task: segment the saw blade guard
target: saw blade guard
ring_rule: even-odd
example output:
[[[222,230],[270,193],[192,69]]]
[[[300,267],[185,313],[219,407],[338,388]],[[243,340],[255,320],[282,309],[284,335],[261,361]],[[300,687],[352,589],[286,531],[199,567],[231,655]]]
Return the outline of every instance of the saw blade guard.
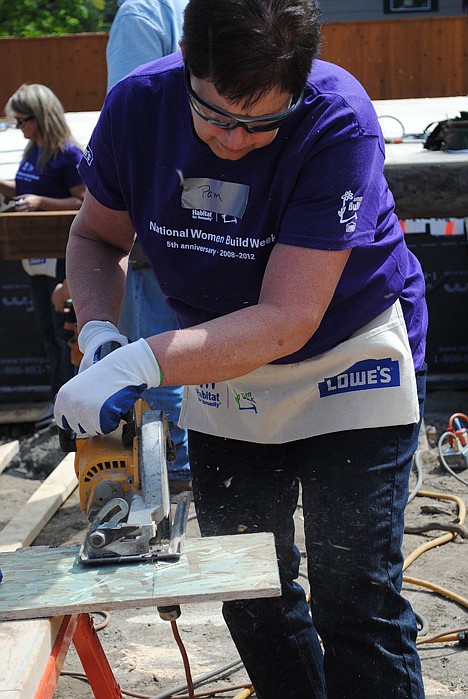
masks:
[[[120,430],[107,437],[89,439],[87,446],[79,449],[84,453],[76,455],[79,462],[80,486],[85,493],[84,505],[92,523],[80,552],[80,560],[85,563],[167,558],[179,558],[181,553],[181,547],[191,496],[187,494],[179,499],[174,519],[175,527],[173,535],[168,472],[168,460],[173,457],[174,449],[166,416],[163,411],[150,409],[142,399],[136,402],[131,419]],[[82,457],[89,449],[95,457],[92,463]],[[101,457],[105,452],[106,460]]]

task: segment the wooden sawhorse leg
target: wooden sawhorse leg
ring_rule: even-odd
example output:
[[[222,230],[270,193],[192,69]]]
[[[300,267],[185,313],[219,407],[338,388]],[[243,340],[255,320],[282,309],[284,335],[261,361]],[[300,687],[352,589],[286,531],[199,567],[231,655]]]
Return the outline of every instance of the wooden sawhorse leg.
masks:
[[[122,695],[99,639],[89,614],[84,613],[64,616],[62,624],[60,628],[47,664],[35,695],[35,699],[52,699],[71,641],[74,644],[94,695],[98,699],[122,699]]]

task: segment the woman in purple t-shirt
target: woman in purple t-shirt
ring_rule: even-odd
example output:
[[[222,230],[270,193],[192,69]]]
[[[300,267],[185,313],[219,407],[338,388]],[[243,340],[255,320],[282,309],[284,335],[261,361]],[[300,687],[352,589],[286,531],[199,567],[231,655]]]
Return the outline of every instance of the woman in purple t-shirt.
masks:
[[[416,644],[417,626],[411,606],[401,593],[403,522],[413,453],[417,446],[425,379],[424,346],[426,315],[422,270],[406,247],[383,172],[385,149],[376,116],[366,92],[348,72],[317,59],[320,35],[317,2],[309,0],[190,0],[185,12],[182,53],[139,68],[111,90],[79,168],[89,191],[72,227],[67,251],[68,275],[80,327],[79,344],[89,365],[105,342],[121,342],[115,324],[124,282],[122,266],[136,232],[179,322],[179,328],[122,346],[71,380],[56,396],[56,423],[83,436],[110,433],[146,386],[180,384],[186,387],[180,423],[189,429],[189,451],[198,521],[203,536],[274,532],[281,583],[281,597],[226,602],[223,613],[258,696],[267,699],[423,699],[424,693]],[[296,581],[301,554],[294,544],[294,514],[301,486],[311,606]]]
[[[15,202],[14,210],[20,212],[74,210],[81,207],[86,188],[77,169],[82,153],[80,146],[74,139],[67,124],[62,105],[56,96],[48,87],[38,84],[24,84],[10,98],[5,108],[7,116],[16,120],[16,124],[28,141],[14,181],[0,181],[0,194]],[[40,259],[23,260],[23,267],[29,276],[31,294],[37,326],[45,347],[50,367],[51,387],[51,397],[54,398],[60,387],[74,375],[74,369],[70,360],[70,353],[64,328],[64,316],[54,310],[51,301],[51,294],[57,284],[63,281],[65,274],[65,259]]]

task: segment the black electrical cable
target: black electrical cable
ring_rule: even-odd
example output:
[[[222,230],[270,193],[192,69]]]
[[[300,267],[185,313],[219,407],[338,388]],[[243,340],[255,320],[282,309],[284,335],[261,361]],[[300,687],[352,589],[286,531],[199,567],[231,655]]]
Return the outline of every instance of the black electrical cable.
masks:
[[[414,613],[417,621],[420,626],[418,630],[418,639],[427,635],[429,628],[429,623],[427,619],[421,614],[419,613],[413,608]]]
[[[230,662],[198,677],[193,679],[193,686],[196,687],[213,678],[222,675],[226,672],[242,665],[242,661],[238,659]],[[181,692],[187,690],[187,684],[182,684],[177,686],[156,695],[150,697],[150,699],[170,699],[173,695]]]

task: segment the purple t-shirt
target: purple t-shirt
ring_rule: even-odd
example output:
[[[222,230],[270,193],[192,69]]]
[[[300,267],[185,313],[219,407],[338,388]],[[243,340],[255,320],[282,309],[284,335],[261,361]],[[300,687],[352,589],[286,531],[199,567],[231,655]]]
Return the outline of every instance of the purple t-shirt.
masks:
[[[384,145],[374,108],[360,84],[346,70],[322,61],[315,62],[307,83],[304,103],[280,129],[272,143],[236,161],[221,160],[196,136],[184,87],[181,55],[175,54],[137,69],[110,92],[79,169],[91,193],[102,204],[112,209],[127,210],[168,302],[177,315],[180,327],[188,327],[257,303],[265,268],[272,249],[277,242],[302,247],[330,250],[353,249],[321,326],[301,350],[278,361],[284,363],[300,361],[333,348],[400,298],[417,369],[422,365],[427,321],[423,275],[417,259],[408,251],[394,208],[394,202],[383,175]]]
[[[47,163],[43,170],[38,170],[37,163],[41,150],[35,145],[26,159],[22,161],[16,174],[16,195],[33,194],[55,198],[66,198],[70,196],[70,189],[83,183],[82,178],[77,168],[82,156],[82,151],[73,144],[69,143],[64,150],[59,152],[56,156]]]

